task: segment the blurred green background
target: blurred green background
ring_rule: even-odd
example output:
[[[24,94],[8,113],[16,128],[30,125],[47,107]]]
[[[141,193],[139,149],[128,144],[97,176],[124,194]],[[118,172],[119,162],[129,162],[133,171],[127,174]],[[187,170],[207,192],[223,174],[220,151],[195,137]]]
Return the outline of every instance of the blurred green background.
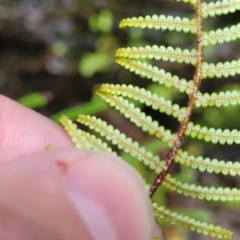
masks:
[[[145,87],[183,106],[187,104],[187,97],[173,89],[169,89],[152,83],[131,73],[114,63],[114,53],[117,48],[129,46],[161,45],[186,48],[190,49],[194,48],[194,35],[174,32],[134,29],[119,30],[118,25],[121,19],[128,17],[159,14],[193,17],[193,7],[172,1],[152,0],[141,2],[137,0],[23,0],[0,0],[0,93],[13,99],[18,100],[41,113],[56,120],[59,112],[65,109],[73,108],[70,114],[73,119],[79,112],[91,114],[95,113],[133,138],[151,149],[164,158],[168,150],[167,146],[154,142],[149,136],[137,129],[130,123],[92,94],[100,83],[108,83],[129,84]],[[198,218],[207,220],[228,228],[235,232],[235,240],[240,239],[240,211],[239,203],[220,204],[194,200],[161,189],[155,200],[169,207]],[[214,107],[196,110],[193,118],[194,122],[211,127],[219,128],[240,129],[240,106],[231,106],[218,109]],[[183,148],[188,150],[193,154],[234,161],[239,161],[240,151],[237,145],[228,146],[214,145],[186,138]],[[219,186],[240,187],[239,177],[220,176],[204,173],[199,173],[190,169],[176,165],[172,170],[181,180],[209,186]],[[205,55],[206,61],[215,62],[239,59],[240,53],[240,44],[238,40],[234,42],[215,46],[210,46],[205,49]],[[216,79],[204,80],[201,91],[210,93],[214,91],[240,89],[239,75],[228,79]],[[221,28],[239,23],[239,11],[235,13],[205,20],[205,30]],[[153,64],[183,78],[192,79],[194,71],[192,66],[158,61]],[[169,226],[163,224],[163,229],[167,240],[190,239],[201,240],[210,238]],[[162,124],[173,131],[177,131],[178,123],[172,118],[142,106],[144,111]],[[133,163],[145,177],[149,174],[152,179],[153,174],[137,164]],[[35,93],[36,102],[29,100],[28,94]]]

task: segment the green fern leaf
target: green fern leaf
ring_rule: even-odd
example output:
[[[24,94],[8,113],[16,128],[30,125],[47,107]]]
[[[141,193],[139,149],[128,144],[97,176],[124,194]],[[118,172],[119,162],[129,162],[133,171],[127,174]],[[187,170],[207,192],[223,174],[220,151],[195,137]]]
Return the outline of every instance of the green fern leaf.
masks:
[[[101,119],[91,116],[79,115],[76,121],[90,128],[91,134],[78,129],[76,125],[66,117],[59,119],[71,137],[77,147],[112,152],[107,143],[108,141],[119,149],[133,157],[155,172],[157,176],[149,189],[150,197],[155,193],[159,186],[163,185],[170,190],[183,195],[202,200],[215,201],[240,201],[240,190],[236,188],[209,186],[204,186],[180,181],[168,173],[173,163],[179,163],[200,171],[233,176],[240,175],[240,163],[236,162],[211,159],[207,157],[191,155],[188,151],[183,150],[181,144],[185,136],[214,144],[240,144],[240,131],[236,129],[217,129],[193,123],[190,119],[195,108],[205,108],[209,106],[223,107],[240,104],[240,92],[236,90],[209,94],[200,92],[201,79],[212,78],[226,78],[240,74],[240,60],[212,63],[205,62],[203,51],[205,47],[234,41],[240,38],[240,23],[208,32],[203,32],[203,18],[212,17],[232,13],[240,10],[240,0],[226,0],[207,3],[200,0],[177,0],[193,5],[195,9],[195,15],[194,19],[161,15],[157,16],[136,17],[124,19],[120,22],[120,28],[133,27],[189,33],[196,35],[196,47],[192,50],[153,45],[154,46],[120,48],[116,52],[116,62],[131,72],[168,88],[175,88],[181,93],[187,94],[189,101],[186,107],[181,107],[172,101],[157,95],[148,90],[130,85],[124,85],[103,84],[98,90],[96,94],[122,114],[139,128],[160,140],[171,149],[165,162],[157,156],[148,151],[138,143]],[[223,238],[231,238],[233,233],[219,227],[207,224],[153,204],[153,208],[155,216],[176,225],[214,237]],[[195,72],[191,80],[182,79],[178,76],[145,62],[144,59],[148,61],[155,60],[190,64],[195,67]],[[133,104],[132,99],[153,109],[171,116],[179,121],[180,125],[177,133],[173,133],[161,125]],[[101,136],[96,138],[95,134]]]
[[[179,32],[182,31],[186,33],[188,32],[195,33],[196,31],[195,19],[189,20],[188,18],[184,18],[168,16],[162,15],[159,16],[155,15],[151,16],[153,17],[147,16],[145,18],[141,17],[136,18],[136,17],[129,19],[131,18],[124,19],[121,21],[119,26],[123,29],[127,27],[131,27],[148,28],[150,29],[153,28],[156,30],[162,29],[160,30],[175,30]]]
[[[233,233],[218,226],[216,227],[211,224],[204,223],[194,219],[191,219],[187,216],[183,216],[175,212],[173,212],[169,209],[166,209],[164,206],[158,207],[156,203],[154,203],[153,206],[154,213],[156,217],[162,219],[171,223],[171,224],[179,226],[188,229],[192,231],[196,231],[205,235],[210,235],[211,237],[226,238],[231,238],[233,237]]]

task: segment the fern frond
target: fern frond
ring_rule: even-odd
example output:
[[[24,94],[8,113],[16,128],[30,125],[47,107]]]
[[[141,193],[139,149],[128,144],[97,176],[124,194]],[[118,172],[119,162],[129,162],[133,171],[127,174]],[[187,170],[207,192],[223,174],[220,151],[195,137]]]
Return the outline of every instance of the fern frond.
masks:
[[[136,48],[138,47],[134,47],[120,48],[115,53],[116,58],[120,58],[139,59],[139,58],[146,59],[151,59],[167,61],[174,62],[183,63],[183,62],[188,64],[190,63],[194,65],[196,62],[196,53],[195,49],[194,49],[190,51],[187,49],[183,49],[183,50],[179,48],[174,49],[173,47],[169,46],[169,47],[153,45],[153,46],[146,45],[148,46]]]
[[[146,28],[158,30],[160,29],[165,30],[167,29],[173,31],[171,30],[175,30],[178,32],[182,31],[186,33],[189,32],[194,33],[192,34],[196,33],[196,28],[195,19],[191,19],[191,20],[185,17],[184,18],[168,16],[163,15],[157,16],[158,15],[154,15],[152,16],[140,17],[136,18],[136,17],[124,19],[120,22],[119,27],[123,29],[127,27],[138,27],[143,29]]]
[[[157,82],[166,86],[167,87],[173,87],[177,89],[181,92],[185,92],[189,94],[192,92],[193,88],[193,83],[192,81],[188,81],[185,79],[179,79],[179,77],[168,72],[164,72],[166,71],[155,66],[154,67],[151,65],[144,62],[132,60],[130,60],[122,58],[118,58],[115,62],[127,69],[129,69],[129,71],[141,76],[141,77],[145,77],[148,79],[152,79],[153,82]]]
[[[174,138],[174,137],[169,130],[165,130],[163,127],[159,127],[157,122],[152,120],[150,116],[146,116],[139,108],[135,108],[133,104],[129,103],[128,100],[123,98],[116,95],[111,96],[111,93],[101,93],[101,88],[96,94],[118,110],[126,117],[130,119],[135,124],[143,129],[143,131],[148,131],[150,135],[154,135],[164,141],[169,143],[170,147]],[[232,143],[240,144],[240,132],[235,129],[231,131],[228,129],[222,130],[220,129],[208,128],[204,126],[203,127],[197,124],[195,125],[190,121],[186,130],[186,135],[196,139],[196,136],[199,140],[203,139],[207,142],[211,141],[212,143],[229,144],[234,144]],[[169,114],[178,115],[175,113],[179,112],[179,122],[182,118],[181,113],[179,108],[175,106],[171,108],[171,103],[169,100],[168,108],[166,107],[161,108],[161,101],[158,106],[160,106],[162,112],[165,111]],[[155,104],[154,101],[157,100],[153,98],[153,102],[150,102],[148,97],[148,104]]]
[[[78,122],[87,126],[91,129],[98,133],[109,141],[110,141],[115,145],[121,150],[122,150],[141,161],[147,166],[151,169],[156,171],[157,173],[161,172],[165,164],[165,162],[160,160],[158,156],[153,156],[152,152],[148,152],[142,147],[140,147],[138,142],[133,141],[130,137],[126,137],[126,135],[122,133],[117,129],[114,129],[113,126],[109,125],[104,121],[94,116],[90,116],[82,115],[80,114],[77,119]]]
[[[185,136],[214,143],[226,144],[240,144],[240,130],[218,129],[201,126],[190,121],[195,108],[213,106],[217,107],[240,104],[240,92],[236,90],[209,94],[200,92],[201,80],[214,77],[219,78],[233,76],[240,73],[240,60],[212,63],[204,62],[204,47],[208,45],[214,45],[232,41],[240,38],[240,23],[223,29],[203,33],[203,18],[226,14],[240,10],[240,0],[225,0],[208,3],[197,0],[177,0],[194,5],[195,15],[194,19],[175,17],[162,15],[128,18],[121,21],[120,28],[135,27],[191,33],[196,35],[195,50],[190,50],[156,45],[143,47],[121,48],[116,51],[116,62],[130,71],[167,87],[175,88],[180,92],[185,92],[189,98],[187,106],[183,108],[173,102],[144,89],[130,85],[121,85],[103,84],[98,90],[96,94],[122,114],[138,127],[159,139],[170,148],[166,161],[162,161],[159,157],[148,151],[135,141],[102,120],[94,117],[79,115],[77,121],[93,130],[100,138],[77,129],[74,123],[63,117],[61,121],[71,137],[73,142],[79,147],[97,150],[112,151],[102,139],[106,140],[155,171],[157,175],[149,189],[150,198],[161,184],[167,188],[180,194],[194,198],[212,201],[240,201],[240,190],[236,188],[231,189],[227,187],[201,186],[194,183],[187,183],[178,180],[169,174],[169,170],[174,162],[186,165],[201,172],[228,174],[232,176],[240,175],[240,163],[207,158],[200,156],[196,157],[181,149],[181,145]],[[234,234],[227,230],[192,219],[153,204],[155,216],[161,218],[179,226],[218,238],[231,238]],[[194,64],[195,69],[192,80],[181,79],[177,76],[151,65],[147,63],[151,59],[180,63]],[[180,122],[176,135],[174,134],[147,115],[132,103],[132,99],[172,116]],[[137,60],[148,59],[145,61]]]
[[[115,61],[126,68],[128,68],[133,71],[137,71],[138,69],[131,68],[131,64],[134,68],[134,65],[140,67],[144,67],[151,66],[138,61],[136,62],[127,60],[130,59],[146,58],[162,59],[164,62],[169,60],[173,62],[176,61],[181,64],[182,62],[195,64],[196,60],[193,53],[194,51],[190,52],[189,50],[186,50],[185,54],[181,55],[179,49],[179,53],[174,51],[175,50],[171,47],[171,51],[167,52],[164,54],[160,51],[154,55],[153,50],[151,53],[151,47],[147,46],[149,50],[142,48],[142,51],[140,46],[140,48],[122,48],[117,50],[116,55],[117,59]],[[229,61],[222,63],[220,62],[216,64],[204,62],[202,68],[202,77],[205,78],[209,77],[210,78],[216,77],[219,78],[224,77],[235,76],[236,74],[240,74],[240,58],[238,61],[234,60],[230,62]],[[154,68],[152,67],[149,72],[149,78],[153,78],[154,72],[150,71]],[[140,74],[145,72],[143,71],[138,73]],[[123,58],[127,58],[124,62]],[[160,78],[156,76],[156,72],[155,75],[158,79]],[[164,46],[164,52],[166,49]],[[157,45],[156,47],[155,46],[157,52]],[[148,70],[147,68],[144,70]],[[157,69],[153,69],[156,71]]]
[[[203,63],[202,77],[205,78],[209,77],[210,78],[216,77],[219,78],[224,77],[235,76],[236,74],[240,74],[240,58],[238,61],[234,60],[230,62],[229,61],[222,63],[220,62],[216,64],[203,62],[205,63]]]
[[[168,144],[171,148],[175,138],[176,138],[174,134],[172,134],[170,130],[166,130],[163,126],[159,127],[159,125],[157,121],[153,121],[151,117],[147,115],[138,108],[135,107],[134,104],[130,103],[127,99],[123,99],[122,97],[118,96],[114,96],[106,94],[102,94],[99,92],[95,93],[107,102],[113,107],[114,107],[138,127],[141,127],[143,131],[147,132],[151,135],[153,135],[162,140],[164,143],[168,143]]]
[[[191,122],[190,122],[186,131],[186,135],[190,136],[193,138],[197,137],[199,140],[204,139],[204,141],[209,142],[211,142],[215,144],[217,143],[224,144],[226,143],[230,145],[234,143],[239,144],[240,144],[240,132],[236,129],[230,131],[229,129],[223,129],[225,130],[220,129],[208,128],[204,126],[202,128],[199,124],[195,125]]]
[[[103,94],[105,93],[113,95],[121,95],[124,97],[130,97],[141,102],[146,104],[148,106],[152,106],[153,109],[158,110],[167,114],[172,115],[180,120],[185,113],[185,108],[180,109],[177,104],[172,105],[171,101],[166,101],[163,97],[159,97],[155,94],[152,95],[150,91],[129,85],[123,85],[103,84],[97,91]],[[200,157],[196,158],[193,156],[188,156],[186,152],[183,154],[180,150],[175,160],[181,163],[186,162],[186,164],[194,169],[198,168],[200,172],[201,171],[205,171],[218,173],[229,174],[233,176],[237,174],[240,175],[240,164],[237,162],[233,163],[230,161],[225,163],[224,161],[219,161],[216,159],[211,160],[207,158]],[[235,95],[239,98],[236,91],[233,91],[233,94],[226,92],[226,95],[222,92],[218,95],[224,99],[216,99],[214,103],[215,105],[220,106],[221,103],[225,105],[229,102],[224,97],[225,95],[231,97],[229,96],[233,95],[232,104],[233,102],[233,105],[236,101]],[[196,106],[201,106],[197,100]],[[214,105],[209,100],[208,105]],[[212,96],[219,96],[216,94],[212,94]],[[232,133],[236,132],[235,129]],[[233,140],[229,140],[230,142]]]
[[[197,231],[195,232],[201,233],[205,235],[210,235],[211,237],[215,237],[228,239],[233,237],[233,233],[230,231],[217,226],[196,220],[187,216],[184,216],[176,212],[173,212],[169,209],[164,208],[166,207],[160,206],[160,207],[155,203],[152,205],[153,207],[154,214],[156,218],[162,219],[174,225],[188,229],[192,231]]]
[[[140,148],[138,143],[127,137],[118,130],[113,128],[111,125],[107,125],[107,123],[97,118],[83,115],[79,115],[77,121],[92,128],[101,135],[105,137],[120,148],[120,149],[124,149],[125,152],[129,152],[132,156],[137,157],[138,160],[143,161],[145,165],[149,166],[150,169],[154,169],[158,174],[164,166],[166,162],[159,160],[158,156],[153,156],[152,153],[147,152],[142,148]],[[187,196],[196,197],[200,199],[204,199],[218,201],[220,200],[223,201],[240,200],[240,191],[236,189],[222,188],[207,187],[197,186],[193,184],[182,183],[167,175],[163,183],[166,187],[177,192],[177,193],[186,195]],[[112,152],[110,148],[108,148],[106,143],[103,144],[101,140],[92,135],[88,133],[83,134],[83,131],[77,128],[76,124],[73,124],[71,120],[63,116],[59,119],[69,134],[72,138],[72,140],[78,148],[92,149],[100,151],[107,151]],[[108,135],[110,131],[113,135]]]
[[[144,162],[145,165],[152,169],[157,173],[161,172],[165,165],[165,162],[159,160],[158,156],[153,156],[152,153],[148,152],[143,148],[140,148],[138,143],[133,141],[131,138],[127,137],[118,130],[113,128],[111,125],[107,125],[107,123],[97,118],[83,115],[79,115],[77,121],[89,127],[100,134],[100,135],[105,137],[119,148],[123,150],[139,160]],[[211,188],[199,186],[192,184],[183,183],[176,180],[169,175],[167,175],[163,183],[166,187],[177,192],[177,193],[186,195],[195,198],[219,201],[219,200],[223,201],[240,200],[240,194],[239,190],[235,189],[230,190],[229,188],[217,188],[211,187]],[[110,148],[108,148],[106,143],[103,144],[101,140],[92,135],[88,133],[83,134],[84,132],[77,128],[76,124],[73,124],[71,120],[70,120],[63,115],[60,120],[63,125],[69,134],[72,138],[72,140],[78,148],[92,149],[100,151],[105,151],[112,152]],[[113,133],[110,136],[109,132]]]
[[[109,125],[104,121],[94,116],[79,115],[77,119],[78,122],[87,126],[91,129],[98,133],[109,141],[110,141],[120,149],[123,150],[144,163],[144,164],[157,173],[161,172],[165,165],[165,162],[160,160],[158,156],[153,156],[153,154],[147,151],[143,148],[139,146],[139,143],[135,142],[117,129],[114,129],[113,126]],[[169,175],[167,175],[163,183],[168,189],[174,190],[178,193],[195,198],[219,201],[219,200],[224,201],[240,200],[240,192],[236,189],[231,190],[228,188],[223,189],[221,187],[217,189],[213,187],[209,188],[207,187],[197,186],[193,184],[190,185],[176,180]],[[76,144],[79,139],[73,140]],[[72,133],[67,129],[70,134]],[[73,137],[76,137],[75,133]]]
[[[201,107],[214,106],[219,107],[223,106],[226,107],[230,105],[235,105],[240,103],[240,92],[235,90],[233,91],[228,91],[224,92],[222,91],[219,93],[215,93],[215,92],[211,94],[207,93],[201,94],[203,93],[198,93],[196,103],[196,107]]]
[[[223,29],[217,29],[216,31],[204,32],[204,34],[203,41],[205,46],[210,45],[208,44],[215,45],[216,43],[220,43],[221,44],[225,42],[235,41],[236,39],[240,38],[240,23],[236,24],[238,25],[234,25],[230,27],[226,27]]]
[[[147,106],[151,106],[154,110],[158,110],[179,119],[180,122],[186,112],[185,108],[180,108],[178,104],[172,104],[171,100],[167,100],[163,97],[159,97],[157,94],[153,94],[149,91],[143,88],[136,87],[131,85],[106,84],[102,84],[98,90],[98,93],[105,94],[116,95],[131,98],[145,104]]]
[[[59,118],[59,121],[63,126],[71,138],[72,142],[75,144],[76,148],[86,149],[100,151],[105,151],[110,152],[115,155],[118,155],[114,152],[113,152],[111,148],[105,143],[100,139],[93,135],[89,134],[89,133],[77,128],[77,125],[73,123],[70,119],[63,115]]]
[[[198,187],[193,184],[190,185],[186,184],[182,184],[173,179],[168,175],[165,180],[164,183],[167,187],[178,192],[185,195],[189,195],[193,197],[197,197],[200,199],[206,198],[208,200],[221,200],[223,201],[237,199],[240,197],[240,192],[236,189],[231,190],[228,188],[225,189],[221,188],[216,189],[198,186]],[[138,159],[142,159],[145,163],[145,164],[156,170],[156,164],[159,168],[159,159],[153,163],[149,164],[149,159],[152,163],[154,158],[153,159],[152,153],[148,154],[143,150],[144,156],[148,156],[141,158],[142,154],[139,154],[141,148],[138,147],[138,143],[134,143],[130,140],[121,134],[116,130],[112,131],[112,126],[107,126],[106,128],[106,123],[94,117],[84,116],[86,115],[80,115],[78,121],[85,124],[91,127],[95,125],[94,130],[98,132],[103,135],[109,136],[106,129],[112,132],[116,131],[116,136],[119,145],[124,144],[123,149],[124,147],[125,151],[129,148],[131,156],[135,156],[137,155]],[[220,234],[220,228],[212,226],[209,228],[207,228],[208,225],[180,215],[169,211],[162,207],[159,207],[155,204],[153,204],[155,216],[159,218],[163,218],[167,221],[169,221],[183,227],[200,232],[201,230],[210,235],[215,236],[214,234]],[[60,120],[65,127],[67,131],[72,137],[73,143],[74,141],[77,147],[80,141],[81,144],[83,140],[89,139],[90,133],[86,135],[89,136],[85,139],[85,135],[82,135],[82,131],[77,130],[76,124],[73,124],[71,120],[68,119],[63,115]],[[85,144],[84,148],[91,149],[92,147],[98,150],[105,150],[109,151],[109,150],[104,143],[104,148],[96,148],[96,137],[90,137],[94,142],[90,147]],[[225,230],[221,230],[225,238],[227,237],[227,233],[231,234],[230,231]],[[136,148],[138,153],[136,154],[133,151],[133,146],[137,144]],[[100,124],[102,129],[98,128]],[[161,167],[164,167],[164,161],[163,163]],[[82,143],[80,147],[83,147]],[[148,163],[146,164],[146,158]],[[214,231],[215,227],[217,230]],[[104,134],[105,129],[106,133]],[[125,147],[128,145],[128,148]]]
[[[98,92],[105,94],[118,95],[125,97],[131,98],[145,104],[147,106],[151,106],[153,110],[158,110],[179,119],[180,122],[185,113],[185,108],[180,108],[178,104],[172,104],[171,100],[167,100],[163,97],[159,97],[157,94],[153,94],[148,90],[134,86],[130,85],[108,84],[102,84],[98,90]],[[234,91],[230,91],[208,94],[210,93],[198,93],[196,103],[197,108],[201,107],[214,106],[219,107],[223,106],[226,107],[230,105],[235,105],[240,103],[240,92],[235,90]]]
[[[138,28],[138,27],[143,29],[146,28],[158,30],[168,30],[172,31],[175,30],[178,32],[182,31],[186,33],[190,32],[195,35],[196,29],[195,19],[189,19],[185,17],[184,18],[161,15],[159,16],[154,15],[152,16],[140,17],[136,17],[124,19],[120,22],[119,27],[123,29],[127,27],[133,27]],[[233,41],[240,37],[240,23],[230,27],[226,27],[222,29],[213,30],[209,32],[204,32],[204,36],[203,41],[204,45],[206,46],[210,44],[214,45],[217,43],[221,43]]]
[[[219,188],[213,187],[208,187],[204,186],[204,187],[199,185],[197,186],[194,184],[183,183],[167,175],[164,180],[163,183],[167,188],[178,193],[178,194],[182,194],[186,196],[189,196],[193,198],[197,198],[201,200],[205,199],[209,201],[224,201],[222,202],[229,201],[235,201],[233,200],[239,201],[240,199],[240,190],[235,188],[232,188],[234,189],[218,187]]]
[[[207,3],[202,3],[202,9],[203,17],[205,18],[210,17],[214,17],[217,15],[221,15],[236,12],[234,11],[240,10],[240,0],[224,0],[220,1]]]
[[[217,174],[221,173],[225,175],[229,175],[233,176],[240,175],[240,163],[238,162],[234,162],[228,161],[226,162],[222,160],[215,159],[205,158],[201,156],[196,157],[192,155],[189,155],[187,151],[183,151],[180,149],[175,159],[175,162],[177,162],[181,164],[186,164],[184,165],[189,166],[193,169],[197,169],[201,172],[208,171],[206,172],[211,173],[215,172]]]
[[[75,145],[77,148],[90,149],[91,149],[91,146],[81,134],[81,130],[77,128],[77,125],[73,123],[70,119],[63,115],[59,118],[59,121],[63,126],[67,132],[69,136],[70,136],[72,141]]]

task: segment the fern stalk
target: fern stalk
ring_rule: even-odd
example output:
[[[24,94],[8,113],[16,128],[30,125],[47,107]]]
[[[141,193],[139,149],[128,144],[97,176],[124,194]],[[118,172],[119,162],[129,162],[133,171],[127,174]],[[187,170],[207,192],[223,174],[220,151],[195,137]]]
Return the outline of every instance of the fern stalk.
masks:
[[[202,0],[197,0],[195,5],[195,9],[196,27],[197,28],[196,35],[196,60],[195,71],[193,81],[193,90],[189,97],[189,99],[185,115],[181,123],[177,132],[177,135],[172,148],[168,154],[166,160],[166,164],[163,170],[154,180],[149,190],[149,196],[152,197],[162,183],[165,177],[169,171],[180,148],[182,142],[184,138],[184,135],[186,131],[195,106],[195,104],[202,80],[202,74],[203,52],[203,27],[202,20],[203,22],[202,13]]]

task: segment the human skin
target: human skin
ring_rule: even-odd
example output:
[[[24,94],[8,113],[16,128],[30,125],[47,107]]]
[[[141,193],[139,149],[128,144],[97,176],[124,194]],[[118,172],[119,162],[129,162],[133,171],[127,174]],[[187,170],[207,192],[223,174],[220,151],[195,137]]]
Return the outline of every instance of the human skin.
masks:
[[[109,154],[75,149],[68,137],[62,128],[43,116],[18,104],[4,96],[0,96],[0,232],[0,240],[46,240],[50,239],[63,240],[77,240],[81,239],[88,240],[98,239],[111,240],[153,240],[154,221],[150,202],[142,180],[136,171],[122,160]],[[53,150],[46,151],[47,144],[53,146]]]

